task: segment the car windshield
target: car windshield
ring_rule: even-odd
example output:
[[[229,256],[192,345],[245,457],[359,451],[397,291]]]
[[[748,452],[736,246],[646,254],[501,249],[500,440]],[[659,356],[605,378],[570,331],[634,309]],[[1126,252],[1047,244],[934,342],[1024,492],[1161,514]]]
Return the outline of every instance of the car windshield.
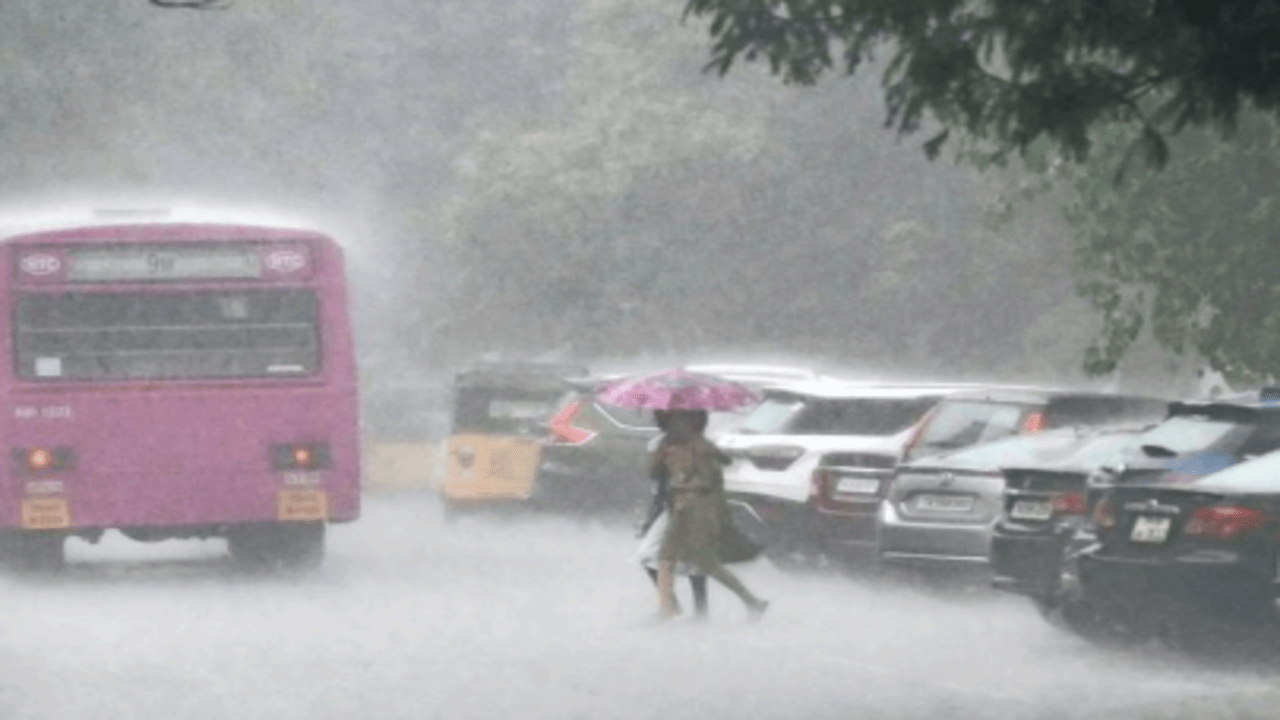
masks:
[[[738,428],[739,432],[752,434],[890,436],[910,428],[938,401],[938,397],[904,398],[801,398],[775,397],[765,400]]]

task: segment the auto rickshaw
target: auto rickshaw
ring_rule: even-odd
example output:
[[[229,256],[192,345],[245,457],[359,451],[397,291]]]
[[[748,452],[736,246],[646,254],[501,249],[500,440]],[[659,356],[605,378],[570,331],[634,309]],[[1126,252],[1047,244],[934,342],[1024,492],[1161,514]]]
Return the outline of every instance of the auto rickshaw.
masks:
[[[447,514],[465,508],[508,505],[527,501],[534,495],[543,442],[547,434],[547,425],[574,381],[587,377],[587,368],[563,364],[522,362],[518,363],[484,363],[458,373],[454,381],[452,430],[447,443],[447,468],[440,492]]]

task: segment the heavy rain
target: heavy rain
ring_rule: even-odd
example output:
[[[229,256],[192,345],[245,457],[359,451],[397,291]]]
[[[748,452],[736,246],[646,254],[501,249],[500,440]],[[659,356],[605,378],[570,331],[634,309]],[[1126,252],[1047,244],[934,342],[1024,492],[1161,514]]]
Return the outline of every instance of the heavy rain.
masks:
[[[1080,134],[1049,121],[1023,137],[1024,108],[974,124],[964,84],[928,84],[895,51],[942,41],[880,26],[853,73],[804,71],[811,34],[738,46],[713,15],[733,0],[431,0],[100,0],[94,4],[17,0],[0,11],[4,75],[0,348],[14,359],[0,381],[10,464],[0,476],[0,712],[6,718],[848,718],[1266,718],[1275,713],[1280,492],[1253,472],[1280,443],[1271,329],[1276,124],[1265,103],[1161,114],[1145,103],[1188,91],[1160,87],[1110,115],[1081,100]],[[678,615],[667,613],[638,549],[653,489],[672,527],[692,521],[679,492],[725,500],[714,538],[737,526],[755,549],[727,566],[768,605],[750,606],[713,581],[705,617],[677,572]],[[663,452],[688,440],[653,411],[709,407],[719,487],[674,489]],[[1046,583],[999,562],[999,542],[1056,537]],[[1152,3],[1152,27],[1238,28],[1242,15],[1203,16],[1186,3]],[[1195,566],[1222,567],[1208,591],[1191,580],[1124,584],[1129,569]],[[703,406],[650,378],[641,393],[617,384],[680,367]],[[991,77],[1018,79],[1018,42],[1005,38]],[[805,23],[805,3],[760,3],[775,21]],[[832,48],[861,47],[828,17]],[[701,553],[667,530],[662,551]],[[1057,24],[1101,22],[1085,10]]]

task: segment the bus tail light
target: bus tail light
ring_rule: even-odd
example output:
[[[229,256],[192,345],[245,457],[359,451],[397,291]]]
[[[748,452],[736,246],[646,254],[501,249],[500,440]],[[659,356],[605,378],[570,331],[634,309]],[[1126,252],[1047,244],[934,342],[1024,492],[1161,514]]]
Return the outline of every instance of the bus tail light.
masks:
[[[305,443],[301,444],[276,444],[271,446],[271,465],[274,470],[313,470],[327,468],[332,464],[330,451],[327,443]]]
[[[68,470],[75,466],[75,453],[68,447],[57,447],[51,448],[35,446],[37,447],[15,448],[11,449],[11,456],[18,469],[30,473],[37,473]]]

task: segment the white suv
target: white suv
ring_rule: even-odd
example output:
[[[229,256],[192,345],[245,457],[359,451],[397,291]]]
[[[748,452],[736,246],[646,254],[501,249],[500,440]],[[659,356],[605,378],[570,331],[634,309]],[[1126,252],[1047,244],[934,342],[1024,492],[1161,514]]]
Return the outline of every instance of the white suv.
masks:
[[[713,437],[716,444],[734,460],[725,472],[726,490],[737,521],[762,544],[775,560],[817,552],[811,480],[819,467],[836,466],[856,474],[861,470],[866,483],[887,479],[905,452],[927,412],[958,387],[932,385],[898,386],[858,384],[834,380],[780,384],[763,390],[763,401],[736,426]]]

